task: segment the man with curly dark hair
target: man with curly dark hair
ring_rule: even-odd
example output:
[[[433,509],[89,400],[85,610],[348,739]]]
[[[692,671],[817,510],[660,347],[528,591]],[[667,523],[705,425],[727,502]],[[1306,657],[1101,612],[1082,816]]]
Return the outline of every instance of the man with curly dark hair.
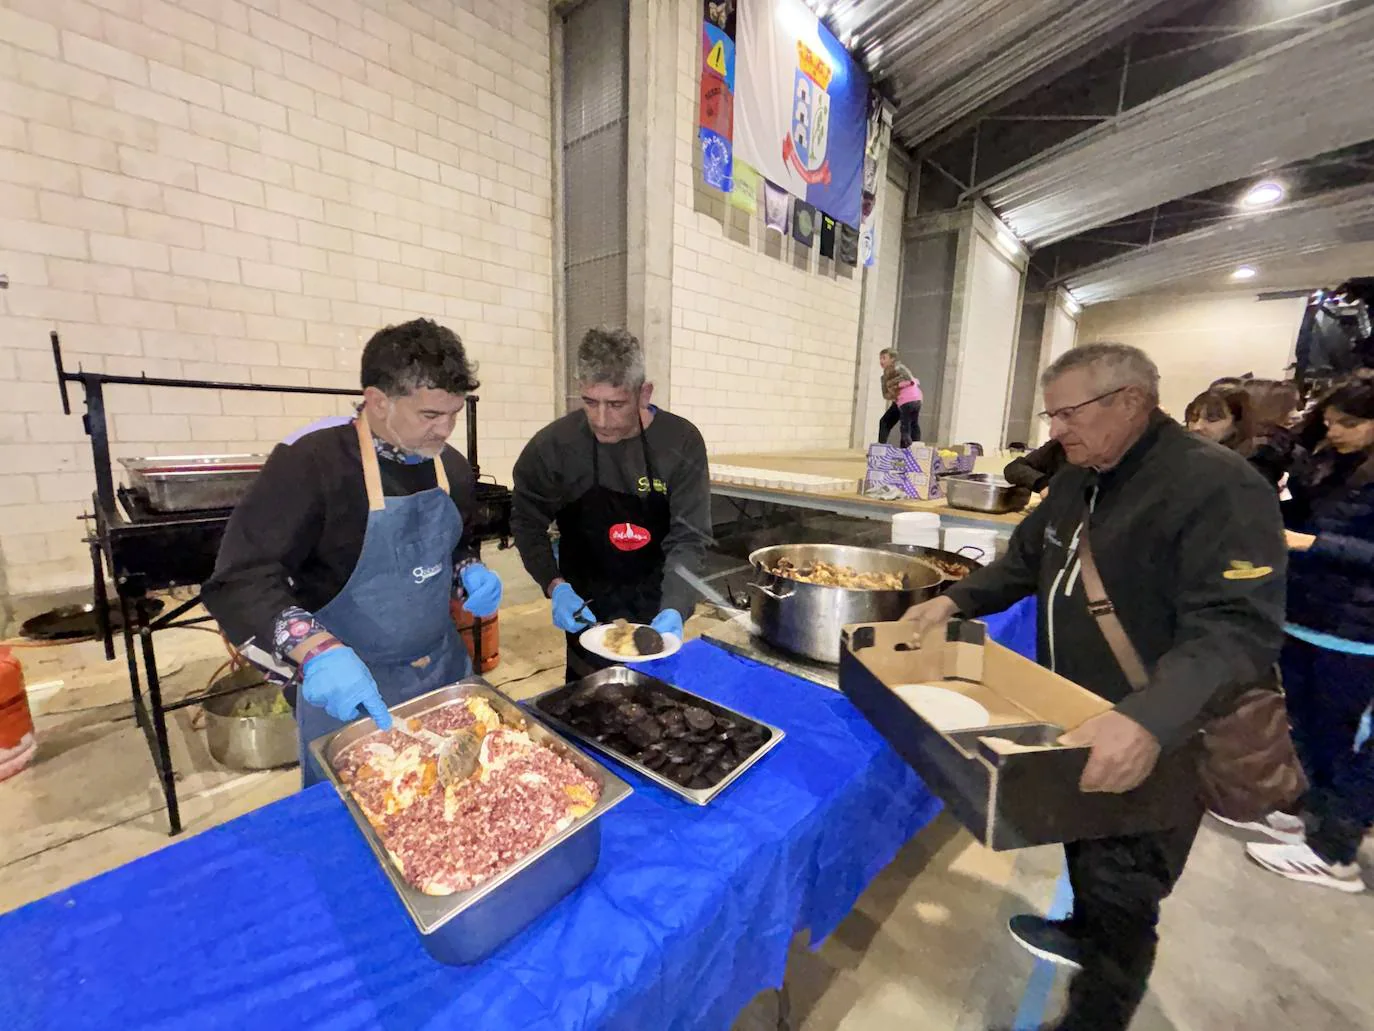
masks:
[[[457,334],[425,318],[377,331],[364,348],[361,364],[362,403],[355,418],[323,420],[277,447],[229,521],[212,578],[203,587],[203,602],[240,651],[275,677],[299,686],[296,714],[302,744],[366,713],[385,729],[392,723],[387,707],[470,674],[472,664],[451,617],[450,600],[456,598],[476,617],[490,616],[501,604],[502,581],[478,561],[475,536],[475,480],[467,459],[446,443],[478,379]],[[302,748],[303,780],[308,787],[321,774]]]

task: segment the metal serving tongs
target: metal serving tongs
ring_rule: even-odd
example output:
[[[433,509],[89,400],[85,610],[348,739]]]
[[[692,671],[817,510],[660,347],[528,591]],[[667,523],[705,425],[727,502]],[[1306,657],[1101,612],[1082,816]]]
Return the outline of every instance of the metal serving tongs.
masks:
[[[671,565],[671,571],[675,573],[696,590],[707,600],[729,616],[728,622],[752,620],[750,611],[740,608],[727,598],[716,588],[699,576],[688,570],[678,562]]]
[[[424,729],[414,730],[407,726],[405,719],[396,719],[393,726],[406,736],[426,744],[436,751],[437,772],[439,781],[446,788],[459,785],[470,777],[477,769],[480,752],[480,742],[476,735],[466,730],[459,730],[443,735]]]

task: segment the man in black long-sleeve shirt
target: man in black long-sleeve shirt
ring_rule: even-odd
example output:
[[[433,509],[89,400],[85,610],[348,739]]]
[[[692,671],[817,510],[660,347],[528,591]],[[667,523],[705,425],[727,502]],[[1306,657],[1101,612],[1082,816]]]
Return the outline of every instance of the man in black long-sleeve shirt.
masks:
[[[361,375],[365,399],[354,421],[316,429],[277,447],[229,521],[212,578],[202,588],[203,602],[241,653],[280,679],[301,682],[296,714],[302,745],[356,717],[360,707],[384,727],[391,725],[387,707],[470,674],[471,662],[451,620],[450,599],[460,595],[468,612],[487,617],[500,605],[501,580],[478,561],[474,540],[475,482],[467,461],[445,443],[476,381],[460,340],[452,331],[425,319],[379,330],[363,350]],[[302,772],[307,786],[321,775],[303,749]]]
[[[1161,752],[1189,741],[1203,721],[1273,669],[1283,639],[1285,547],[1278,501],[1272,487],[1237,454],[1189,434],[1157,409],[1159,371],[1141,351],[1121,345],[1093,344],[1070,352],[1046,370],[1043,386],[1053,435],[1071,464],[1056,474],[1046,500],[1016,528],[1006,557],[952,587],[945,596],[910,612],[917,633],[957,614],[972,616],[998,611],[1031,594],[1039,598],[1039,661],[1115,704],[1114,709],[1071,730],[1064,742],[1092,748],[1080,788],[1125,794],[1148,778]],[[1036,954],[1082,970],[1072,983],[1060,1031],[1124,1031],[1144,994],[1155,956],[1159,907],[1182,871],[1201,820],[1201,804],[1181,799],[1179,825],[1164,832],[1072,842],[1065,846],[1074,897],[1073,918],[1058,923],[1023,915],[1012,919],[1012,935]],[[1110,602],[1149,672],[1148,686],[1134,693],[1086,602],[1078,549],[1080,535],[1090,532],[1092,552]]]
[[[578,361],[583,407],[547,425],[525,446],[514,468],[513,535],[526,569],[553,602],[553,622],[568,634],[568,679],[584,676],[604,664],[578,646],[577,634],[596,623],[622,618],[679,636],[695,602],[691,588],[673,571],[676,565],[696,573],[711,539],[709,470],[704,440],[691,422],[651,405],[652,384],[646,382],[640,341],[626,331],[589,330],[578,349]],[[559,528],[559,547],[556,553],[548,533],[551,523]]]

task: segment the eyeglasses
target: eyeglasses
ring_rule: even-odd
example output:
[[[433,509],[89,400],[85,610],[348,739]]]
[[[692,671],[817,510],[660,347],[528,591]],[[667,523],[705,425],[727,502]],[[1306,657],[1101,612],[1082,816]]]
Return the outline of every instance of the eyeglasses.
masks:
[[[1043,411],[1039,413],[1039,417],[1046,422],[1051,422],[1055,419],[1061,419],[1065,421],[1072,421],[1077,415],[1079,411],[1122,392],[1128,388],[1123,386],[1097,396],[1076,405],[1066,406],[1050,411]]]

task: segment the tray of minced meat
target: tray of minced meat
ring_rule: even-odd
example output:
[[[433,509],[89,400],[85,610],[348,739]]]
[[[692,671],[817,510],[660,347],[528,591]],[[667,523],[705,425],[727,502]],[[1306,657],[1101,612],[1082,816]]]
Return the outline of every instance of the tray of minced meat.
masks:
[[[470,963],[484,957],[573,889],[595,868],[600,842],[598,817],[630,793],[629,785],[476,677],[391,707],[394,727],[383,732],[368,718],[311,742],[310,748],[345,803],[433,955],[447,962]],[[440,756],[447,740],[462,735],[478,740],[476,767],[460,780],[441,774]]]

